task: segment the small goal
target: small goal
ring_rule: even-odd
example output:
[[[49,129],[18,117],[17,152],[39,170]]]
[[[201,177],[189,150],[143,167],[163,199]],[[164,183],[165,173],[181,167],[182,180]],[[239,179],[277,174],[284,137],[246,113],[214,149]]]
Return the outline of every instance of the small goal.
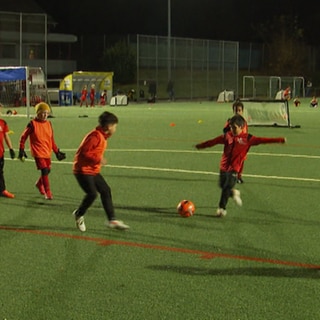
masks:
[[[279,127],[300,128],[300,125],[293,125],[291,122],[289,108],[289,104],[287,100],[244,100],[246,99],[240,101],[242,101],[244,105],[244,110],[243,115],[247,122],[249,126],[268,126]]]

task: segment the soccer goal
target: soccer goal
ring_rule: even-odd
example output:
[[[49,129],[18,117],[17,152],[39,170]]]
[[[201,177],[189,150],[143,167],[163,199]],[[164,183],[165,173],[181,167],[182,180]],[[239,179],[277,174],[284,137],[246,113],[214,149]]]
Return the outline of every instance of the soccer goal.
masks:
[[[289,104],[287,100],[242,100],[244,106],[244,110],[243,115],[247,122],[249,126],[268,126],[279,127],[300,128],[300,125],[292,125],[290,118],[289,108]]]
[[[277,94],[286,88],[290,86],[291,88],[292,97],[305,97],[305,87],[304,78],[299,76],[290,77],[270,76],[243,76],[243,90],[242,99],[268,99],[272,100],[276,99]]]
[[[33,106],[42,101],[48,102],[48,98],[45,78],[43,70],[39,67],[28,67],[25,66],[21,67],[0,67],[0,103],[5,108],[27,107],[27,116],[30,116],[30,106]]]

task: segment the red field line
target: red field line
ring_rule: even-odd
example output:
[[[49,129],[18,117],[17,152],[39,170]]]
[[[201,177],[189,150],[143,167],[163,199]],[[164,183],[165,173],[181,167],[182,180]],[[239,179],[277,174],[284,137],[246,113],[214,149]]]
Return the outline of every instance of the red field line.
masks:
[[[123,241],[114,240],[110,240],[103,238],[98,238],[90,237],[79,235],[73,235],[40,230],[27,229],[21,228],[16,228],[4,226],[0,226],[0,230],[9,231],[24,233],[35,234],[60,238],[67,238],[85,241],[95,242],[99,245],[103,246],[107,246],[114,245],[135,247],[156,250],[176,252],[197,255],[199,255],[201,259],[209,259],[220,258],[241,260],[272,264],[277,265],[284,265],[292,267],[296,267],[310,269],[320,269],[320,265],[299,262],[279,260],[277,259],[271,259],[255,257],[238,255],[227,254],[211,252],[189,249],[155,245]]]

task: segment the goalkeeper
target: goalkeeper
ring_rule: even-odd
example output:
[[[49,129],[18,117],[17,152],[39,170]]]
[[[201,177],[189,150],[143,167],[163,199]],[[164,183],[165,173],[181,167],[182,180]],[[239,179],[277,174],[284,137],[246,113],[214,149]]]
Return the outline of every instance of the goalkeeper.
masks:
[[[224,217],[227,213],[226,208],[229,198],[233,198],[236,204],[240,206],[242,205],[242,201],[240,197],[240,191],[234,188],[237,180],[237,175],[242,165],[251,146],[254,146],[262,144],[281,143],[285,143],[286,139],[282,137],[276,138],[257,137],[243,131],[247,121],[240,115],[234,115],[230,120],[230,126],[231,130],[226,133],[204,142],[200,143],[195,146],[198,149],[202,149],[214,146],[220,144],[224,144],[224,149],[220,164],[219,186],[222,189],[218,208],[216,213],[216,217]]]
[[[45,102],[40,102],[35,107],[36,116],[35,119],[31,120],[21,135],[20,139],[19,152],[18,158],[23,162],[27,156],[25,152],[25,141],[29,138],[31,154],[34,157],[37,169],[41,172],[39,179],[35,184],[41,194],[44,195],[46,200],[52,200],[53,196],[50,188],[49,177],[48,177],[51,170],[51,158],[52,150],[55,154],[57,159],[60,161],[66,158],[65,153],[61,152],[55,143],[53,130],[51,122],[47,120],[51,108]]]

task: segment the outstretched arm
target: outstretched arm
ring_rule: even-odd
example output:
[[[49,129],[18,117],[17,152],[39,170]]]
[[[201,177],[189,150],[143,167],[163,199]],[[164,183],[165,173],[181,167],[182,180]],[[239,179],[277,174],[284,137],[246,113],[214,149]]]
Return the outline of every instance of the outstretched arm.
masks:
[[[202,149],[215,146],[215,145],[219,144],[223,144],[224,142],[224,135],[221,135],[214,138],[200,143],[195,145],[196,148],[198,149]]]

